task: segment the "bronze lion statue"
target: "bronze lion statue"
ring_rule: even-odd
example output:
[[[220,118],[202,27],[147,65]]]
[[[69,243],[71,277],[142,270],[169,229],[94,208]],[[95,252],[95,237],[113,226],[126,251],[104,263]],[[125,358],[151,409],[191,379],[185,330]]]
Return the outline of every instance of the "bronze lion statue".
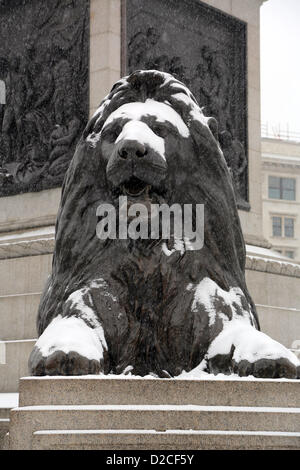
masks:
[[[172,377],[195,369],[212,373],[237,374],[242,376],[298,378],[299,361],[290,351],[260,331],[257,313],[245,283],[245,247],[237,209],[231,176],[218,141],[217,123],[214,119],[205,117],[195,99],[186,86],[171,75],[153,70],[135,72],[117,82],[89,122],[78,144],[64,181],[56,226],[56,241],[52,271],[41,299],[37,322],[39,338],[29,359],[29,368],[32,375],[130,374],[143,376],[150,374],[160,377]],[[167,240],[162,237],[150,238],[102,238],[97,235],[99,220],[98,209],[103,203],[117,209],[115,213],[120,214],[120,200],[126,200],[126,211],[134,203],[149,205],[204,205],[204,240],[202,249],[188,249],[188,240],[171,235]]]

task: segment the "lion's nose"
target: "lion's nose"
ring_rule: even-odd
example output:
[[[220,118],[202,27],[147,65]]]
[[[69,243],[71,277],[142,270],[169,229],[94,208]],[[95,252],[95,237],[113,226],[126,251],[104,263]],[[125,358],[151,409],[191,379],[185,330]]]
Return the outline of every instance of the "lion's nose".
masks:
[[[147,153],[147,150],[144,145],[139,142],[135,141],[124,141],[121,145],[118,150],[118,154],[120,158],[125,159],[131,159],[140,158],[144,157]]]

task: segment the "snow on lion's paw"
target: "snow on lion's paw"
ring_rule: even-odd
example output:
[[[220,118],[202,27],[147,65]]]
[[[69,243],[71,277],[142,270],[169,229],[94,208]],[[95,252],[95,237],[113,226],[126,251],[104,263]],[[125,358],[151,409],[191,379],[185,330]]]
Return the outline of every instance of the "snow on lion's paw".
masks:
[[[106,343],[103,344],[103,337],[102,332],[97,332],[98,329],[89,327],[82,319],[74,317],[56,317],[45,330],[38,340],[31,354],[29,361],[31,375],[79,375],[98,374],[103,371],[104,353],[106,349]]]
[[[247,376],[252,375],[259,378],[279,378],[283,377],[291,379],[295,379],[299,377],[300,367],[300,362],[292,352],[282,345],[268,336],[242,321],[233,321],[226,324],[223,331],[215,338],[210,347],[208,353],[208,362],[210,371],[215,374],[221,373],[228,374],[235,373],[241,376]]]

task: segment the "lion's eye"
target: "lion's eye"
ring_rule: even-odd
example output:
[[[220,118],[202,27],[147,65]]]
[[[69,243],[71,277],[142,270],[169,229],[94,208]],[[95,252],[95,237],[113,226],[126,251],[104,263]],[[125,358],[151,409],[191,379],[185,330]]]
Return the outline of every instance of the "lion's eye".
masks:
[[[123,128],[120,127],[116,128],[106,129],[102,134],[102,139],[107,141],[111,143],[114,143],[118,137],[122,129]]]
[[[113,141],[115,142],[115,141],[118,137],[120,135],[121,129],[117,129],[119,130],[115,130],[111,135]]]
[[[161,137],[165,138],[168,134],[169,133],[168,129],[164,126],[160,125],[154,125],[152,128],[153,132],[160,137]]]

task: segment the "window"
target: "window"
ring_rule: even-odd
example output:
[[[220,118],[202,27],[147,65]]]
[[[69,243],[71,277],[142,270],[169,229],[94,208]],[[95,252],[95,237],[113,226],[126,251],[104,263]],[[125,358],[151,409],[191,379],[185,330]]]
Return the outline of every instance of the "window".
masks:
[[[294,251],[290,250],[286,250],[285,252],[285,256],[290,258],[293,259],[294,259],[295,255],[294,257]]]
[[[292,248],[285,249],[281,247],[277,247],[279,248],[274,248],[274,252],[275,251],[280,254],[281,254],[286,257],[293,259],[295,259],[295,250],[291,249]]]
[[[294,219],[292,218],[284,218],[285,236],[286,237],[294,237]]]
[[[282,235],[282,218],[280,217],[272,217],[272,230],[273,236],[277,237],[281,237]]]
[[[280,198],[280,178],[271,176],[269,176],[269,198],[281,199]]]
[[[294,227],[295,219],[290,217],[277,216],[273,216],[272,219],[272,236],[275,237],[281,237],[294,238]]]
[[[288,178],[269,176],[269,198],[274,199],[291,200],[295,200],[296,188],[296,180],[293,178]]]

